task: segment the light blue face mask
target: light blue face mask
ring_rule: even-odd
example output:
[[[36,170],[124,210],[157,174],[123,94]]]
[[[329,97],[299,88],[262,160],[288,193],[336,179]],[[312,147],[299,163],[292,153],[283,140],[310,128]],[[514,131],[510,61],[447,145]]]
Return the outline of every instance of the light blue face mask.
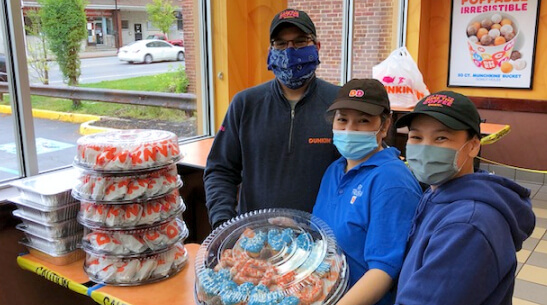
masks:
[[[361,160],[379,146],[376,137],[378,131],[373,132],[361,131],[333,130],[333,143],[336,147],[342,156],[349,160]]]
[[[457,165],[458,153],[467,143],[467,142],[458,150],[453,149],[428,145],[406,144],[406,157],[409,166],[418,181],[431,185],[439,185],[449,180],[461,171],[461,166],[459,169]]]

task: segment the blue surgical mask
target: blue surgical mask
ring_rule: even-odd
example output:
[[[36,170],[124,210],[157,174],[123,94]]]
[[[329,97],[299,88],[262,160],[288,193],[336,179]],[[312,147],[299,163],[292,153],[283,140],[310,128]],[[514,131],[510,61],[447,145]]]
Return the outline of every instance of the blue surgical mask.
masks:
[[[458,150],[447,148],[428,145],[406,144],[406,157],[409,166],[418,181],[431,185],[439,185],[449,180],[460,172],[461,168],[457,166],[458,153],[465,145],[465,144]]]
[[[312,45],[296,49],[294,48],[289,48],[281,50],[270,48],[267,61],[268,65],[268,70],[272,70],[277,79],[286,86],[291,89],[297,89],[302,87],[307,81],[313,77],[317,67],[320,62],[317,47]]]
[[[339,130],[333,130],[333,143],[344,158],[351,160],[361,160],[379,146],[376,137],[378,131],[374,132]]]

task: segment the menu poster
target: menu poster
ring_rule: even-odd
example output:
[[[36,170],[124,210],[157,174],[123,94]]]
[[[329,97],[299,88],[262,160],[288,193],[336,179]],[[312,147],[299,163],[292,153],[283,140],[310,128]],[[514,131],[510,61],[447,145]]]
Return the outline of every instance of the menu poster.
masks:
[[[539,0],[453,0],[451,22],[448,86],[477,87],[531,88],[534,63],[539,5]]]

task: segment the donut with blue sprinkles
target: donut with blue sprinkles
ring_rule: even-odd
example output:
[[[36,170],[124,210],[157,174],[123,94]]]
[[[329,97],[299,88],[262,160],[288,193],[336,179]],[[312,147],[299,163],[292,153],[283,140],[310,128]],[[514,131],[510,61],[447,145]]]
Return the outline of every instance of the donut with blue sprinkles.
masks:
[[[199,277],[201,285],[205,293],[210,296],[215,296],[219,294],[225,285],[230,285],[230,283],[235,284],[237,289],[237,284],[230,279],[230,275],[229,270],[221,270],[217,273],[212,269],[207,268],[200,272]]]
[[[248,301],[248,305],[277,305],[284,297],[281,291],[270,291],[266,286],[259,284],[252,290]]]
[[[266,240],[267,236],[265,232],[260,231],[255,233],[253,237],[247,236],[243,236],[240,241],[240,245],[242,249],[246,251],[251,257],[257,257],[260,253],[264,247]]]
[[[255,286],[253,283],[249,282],[245,282],[240,285],[239,284],[238,290],[239,292],[247,297],[248,297]]]
[[[284,247],[291,243],[293,238],[294,233],[292,229],[288,228],[285,229],[281,231],[277,229],[270,229],[268,232],[268,244],[272,250],[278,252]]]
[[[312,240],[311,235],[308,233],[300,233],[296,239],[296,246],[306,251],[310,251],[311,250],[311,246]]]
[[[288,296],[284,298],[278,305],[298,305],[300,302],[299,298],[298,298],[294,296]]]
[[[223,282],[220,292],[221,299],[224,305],[236,305],[243,304],[243,302],[247,299],[247,295],[241,293],[238,286],[235,282],[231,281],[226,281],[224,284]]]

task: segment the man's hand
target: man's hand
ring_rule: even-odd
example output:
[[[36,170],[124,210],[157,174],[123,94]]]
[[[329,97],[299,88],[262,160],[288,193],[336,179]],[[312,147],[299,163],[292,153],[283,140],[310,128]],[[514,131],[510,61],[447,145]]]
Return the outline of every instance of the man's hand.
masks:
[[[298,223],[293,219],[288,217],[280,216],[279,217],[269,218],[268,221],[270,224],[278,226],[286,227],[299,228]]]

